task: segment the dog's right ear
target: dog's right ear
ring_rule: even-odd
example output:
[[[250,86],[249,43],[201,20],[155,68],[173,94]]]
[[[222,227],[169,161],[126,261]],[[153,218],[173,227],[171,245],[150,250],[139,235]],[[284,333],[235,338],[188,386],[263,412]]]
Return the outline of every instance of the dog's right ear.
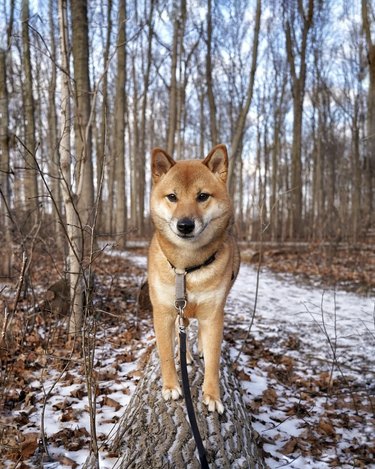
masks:
[[[171,167],[175,165],[175,161],[161,148],[154,148],[152,151],[152,177],[153,183],[158,182],[161,177],[168,172]]]

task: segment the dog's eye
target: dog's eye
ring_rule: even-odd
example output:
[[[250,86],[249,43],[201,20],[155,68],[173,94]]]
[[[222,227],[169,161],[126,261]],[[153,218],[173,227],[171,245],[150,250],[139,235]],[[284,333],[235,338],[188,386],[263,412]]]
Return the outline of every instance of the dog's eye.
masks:
[[[170,193],[172,194],[169,194],[166,196],[169,201],[172,202],[177,202],[177,197],[174,193]]]
[[[209,194],[205,193],[200,193],[197,197],[198,202],[203,202],[207,201],[210,196]]]

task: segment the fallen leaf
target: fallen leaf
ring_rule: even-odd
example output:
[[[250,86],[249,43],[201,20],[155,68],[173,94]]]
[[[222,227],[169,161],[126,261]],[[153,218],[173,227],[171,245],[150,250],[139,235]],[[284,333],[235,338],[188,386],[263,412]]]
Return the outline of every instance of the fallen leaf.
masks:
[[[59,456],[58,459],[61,464],[64,465],[71,467],[74,469],[79,465],[76,462],[69,458],[65,456]]]
[[[244,381],[251,381],[251,377],[243,370],[239,370],[237,371],[237,375],[239,379],[239,380]]]
[[[102,405],[105,405],[114,408],[116,412],[117,411],[122,407],[122,405],[118,403],[118,402],[111,398],[107,396],[105,396],[102,401]]]
[[[331,422],[330,422],[326,419],[322,418],[319,423],[319,427],[320,431],[326,434],[326,435],[334,437],[336,434],[335,430]]]
[[[277,395],[276,391],[272,388],[268,388],[268,389],[264,391],[262,395],[262,399],[263,403],[270,405],[275,405],[277,401]]]
[[[287,455],[292,453],[296,450],[298,441],[297,440],[295,437],[292,437],[282,448],[280,451],[282,454]]]
[[[61,417],[61,422],[77,421],[79,420],[79,416],[81,413],[81,411],[77,409],[74,409],[70,407],[70,408],[65,409],[62,416]]]
[[[35,452],[38,446],[39,433],[31,432],[33,433],[27,433],[24,435],[24,439],[21,444],[21,454],[23,459],[27,459],[31,457]]]

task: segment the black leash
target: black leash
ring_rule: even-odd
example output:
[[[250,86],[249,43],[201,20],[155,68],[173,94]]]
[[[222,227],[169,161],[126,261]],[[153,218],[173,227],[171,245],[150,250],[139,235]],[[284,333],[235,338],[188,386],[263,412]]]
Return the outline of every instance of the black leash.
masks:
[[[186,356],[186,331],[184,323],[184,310],[187,304],[186,293],[186,286],[185,277],[188,272],[187,270],[178,272],[175,268],[176,279],[175,284],[176,291],[175,300],[175,306],[178,311],[180,350],[180,365],[184,397],[189,420],[193,436],[198,450],[201,467],[203,469],[207,469],[209,468],[206,457],[206,453],[199,430],[192,402],[188,376]]]
[[[209,467],[207,462],[205,449],[202,440],[197,423],[193,405],[192,402],[190,390],[188,375],[186,357],[186,331],[181,317],[179,329],[180,347],[180,358],[181,372],[183,388],[184,397],[191,428],[196,445],[198,450],[201,467],[203,469],[208,469]]]

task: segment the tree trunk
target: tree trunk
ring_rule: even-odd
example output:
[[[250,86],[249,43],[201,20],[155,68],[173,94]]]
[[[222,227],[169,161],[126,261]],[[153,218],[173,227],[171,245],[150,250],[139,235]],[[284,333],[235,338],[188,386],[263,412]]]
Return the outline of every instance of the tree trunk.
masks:
[[[211,139],[211,146],[214,146],[221,142],[218,141],[218,135],[215,98],[213,89],[212,68],[212,4],[212,0],[208,0],[207,9],[207,41],[206,64],[206,73],[207,91],[207,95],[209,106],[210,129]]]
[[[235,186],[234,175],[236,162],[241,156],[239,150],[242,145],[242,141],[247,117],[252,100],[255,80],[255,76],[257,65],[259,38],[261,18],[261,0],[257,0],[253,40],[252,61],[248,86],[245,104],[241,110],[234,128],[235,128],[235,132],[232,138],[231,147],[231,156],[229,161],[228,176],[228,186],[231,194],[233,195]]]
[[[49,0],[49,13],[50,35],[50,45],[52,60],[52,67],[51,76],[48,89],[48,126],[49,124],[48,139],[49,156],[48,160],[49,170],[51,177],[51,192],[55,202],[55,208],[53,209],[54,227],[58,249],[62,252],[64,247],[63,233],[60,220],[62,213],[62,206],[61,187],[59,179],[60,173],[60,168],[59,141],[57,135],[57,115],[55,98],[56,94],[56,68],[55,64],[56,56],[55,23],[54,0]]]
[[[22,0],[22,33],[23,55],[23,65],[25,78],[24,87],[25,145],[24,153],[25,167],[25,174],[23,179],[25,199],[25,205],[28,222],[24,225],[28,231],[31,227],[39,218],[38,188],[37,183],[36,149],[35,134],[34,102],[33,93],[33,82],[31,62],[28,24],[29,18],[29,0]]]
[[[308,35],[313,23],[314,7],[314,0],[309,0],[307,13],[304,12],[302,5],[299,11],[302,23],[302,33],[301,44],[295,44],[295,32],[289,19],[286,20],[285,27],[286,48],[291,77],[293,100],[293,135],[291,155],[292,170],[291,181],[291,214],[290,237],[294,239],[300,238],[303,233],[302,216],[302,163],[301,158],[303,105],[305,92],[306,72],[306,63],[307,43]],[[295,58],[298,53],[300,60],[299,74],[297,74],[297,66]],[[283,12],[288,15],[287,11]]]
[[[188,467],[193,469],[200,467],[195,444],[188,421],[184,400],[165,402],[162,397],[159,360],[155,349],[140,381],[120,423],[111,449],[120,453],[118,468],[179,468]],[[265,466],[256,443],[256,436],[250,424],[250,415],[243,402],[239,383],[230,366],[229,353],[224,349],[222,361],[221,376],[222,399],[225,409],[224,415],[220,416],[216,413],[209,413],[206,407],[201,401],[201,391],[203,380],[203,362],[200,360],[192,366],[189,375],[191,393],[199,428],[207,454],[207,458],[210,468],[264,468]]]
[[[115,145],[114,166],[116,169],[114,175],[116,192],[115,217],[115,231],[120,234],[118,240],[120,249],[125,248],[126,242],[127,218],[126,188],[125,173],[125,121],[126,99],[125,91],[126,73],[126,0],[120,0],[119,5],[119,27],[118,38],[117,61],[116,95],[115,110]]]
[[[178,60],[181,56],[181,52],[183,44],[183,39],[186,17],[186,0],[180,0],[179,10],[174,12],[175,16],[174,24],[172,48],[171,77],[169,89],[169,106],[168,125],[167,148],[168,153],[173,156],[175,145],[175,137],[177,126],[178,111],[177,106],[178,102],[178,89],[177,70]]]
[[[292,165],[291,172],[291,220],[289,237],[293,239],[298,238],[302,235],[302,228],[301,224],[302,218],[302,164],[301,159],[302,147],[302,122],[303,102],[301,98],[301,84],[298,78],[293,83],[293,136],[291,154],[291,161]]]
[[[109,57],[111,43],[112,25],[111,14],[112,16],[112,0],[109,0],[106,6],[102,5],[102,10],[106,7],[107,20],[106,31],[107,31],[103,57],[104,69],[105,69],[102,82],[102,102],[100,114],[100,126],[98,130],[97,140],[96,177],[96,185],[98,193],[98,203],[99,227],[104,226],[103,219],[106,213],[103,209],[102,197],[103,191],[104,176],[103,172],[107,161],[105,157],[106,153],[109,115],[108,88],[108,79]],[[93,126],[94,133],[96,129],[95,123]],[[104,11],[102,11],[103,19],[104,17]],[[94,134],[94,142],[95,140],[95,132]]]
[[[359,106],[358,101],[355,104],[352,122],[352,156],[351,161],[352,173],[354,177],[352,188],[352,201],[351,212],[352,238],[354,243],[357,243],[360,231],[361,207],[361,194],[362,178],[360,164],[360,141],[358,117],[358,110]]]
[[[146,148],[146,113],[148,100],[149,90],[150,74],[152,62],[152,51],[153,29],[154,28],[153,21],[155,1],[151,0],[149,13],[147,22],[148,28],[146,62],[146,69],[144,73],[143,88],[143,92],[141,112],[140,141],[139,160],[139,168],[138,187],[137,192],[138,196],[139,218],[138,228],[140,236],[144,236],[145,232],[144,212],[145,204],[145,166],[146,158],[145,160]]]
[[[375,220],[374,211],[373,189],[375,173],[375,45],[372,38],[371,29],[370,18],[373,18],[373,12],[369,11],[369,2],[371,10],[371,3],[367,0],[362,0],[362,20],[367,46],[367,53],[369,69],[369,85],[367,99],[367,139],[366,144],[365,167],[366,195],[366,208],[367,216],[365,220],[366,228],[369,228]]]
[[[75,95],[75,115],[74,119],[76,155],[78,164],[77,167],[77,183],[78,208],[82,224],[92,226],[94,202],[93,172],[92,155],[92,132],[90,119],[91,113],[89,67],[88,21],[87,14],[87,0],[70,2],[72,23],[72,47],[74,71]]]
[[[136,59],[135,54],[132,57],[132,70],[133,92],[132,115],[132,145],[131,149],[132,167],[131,196],[131,211],[132,225],[137,227],[139,222],[139,213],[138,198],[140,165],[139,154],[139,122],[138,115],[139,117],[138,106],[138,78],[136,64]]]
[[[6,249],[2,251],[2,259],[0,263],[0,277],[11,277],[12,255],[12,245],[10,203],[11,205],[10,172],[9,132],[9,107],[6,77],[6,50],[0,50],[0,191],[0,224],[5,243]]]
[[[83,298],[82,268],[81,264],[82,258],[82,232],[80,228],[76,204],[77,199],[72,190],[71,175],[70,127],[71,116],[70,107],[70,95],[68,45],[67,18],[67,0],[60,0],[58,5],[59,11],[60,41],[62,73],[61,88],[61,110],[62,126],[60,142],[61,167],[62,179],[62,190],[66,214],[66,230],[68,245],[68,266],[70,290],[71,318],[70,316],[69,332],[73,337],[78,335],[82,324]]]

